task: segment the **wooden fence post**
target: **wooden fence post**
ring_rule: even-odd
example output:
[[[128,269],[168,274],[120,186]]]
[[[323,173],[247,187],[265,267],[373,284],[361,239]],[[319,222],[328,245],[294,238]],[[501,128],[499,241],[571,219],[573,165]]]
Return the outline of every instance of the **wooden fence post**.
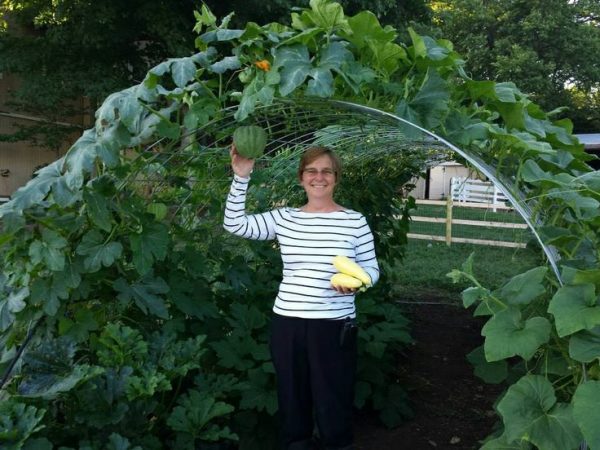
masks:
[[[453,202],[452,195],[447,196],[446,209],[446,237],[445,239],[447,246],[450,246],[452,241],[452,216]]]

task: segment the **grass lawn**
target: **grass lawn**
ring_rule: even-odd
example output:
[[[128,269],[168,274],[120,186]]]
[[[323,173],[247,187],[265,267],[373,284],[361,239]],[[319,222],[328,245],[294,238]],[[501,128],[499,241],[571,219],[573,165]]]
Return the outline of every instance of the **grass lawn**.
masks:
[[[444,243],[423,241],[410,239],[408,244],[405,259],[396,268],[400,280],[395,290],[399,300],[405,299],[417,301],[429,297],[447,297],[459,299],[461,291],[470,285],[466,284],[453,284],[451,279],[445,275],[455,268],[459,268],[472,252],[475,252],[474,261],[475,275],[484,286],[491,288],[496,288],[500,286],[511,277],[543,263],[543,255],[540,249],[518,249],[454,243],[449,247]]]
[[[495,212],[490,208],[460,207],[458,203],[454,203],[453,209],[453,217],[462,219],[483,220],[488,221],[505,222],[524,223],[519,213],[513,210],[498,210]],[[431,217],[446,217],[446,207],[438,205],[418,204],[416,208],[410,211],[412,215]]]

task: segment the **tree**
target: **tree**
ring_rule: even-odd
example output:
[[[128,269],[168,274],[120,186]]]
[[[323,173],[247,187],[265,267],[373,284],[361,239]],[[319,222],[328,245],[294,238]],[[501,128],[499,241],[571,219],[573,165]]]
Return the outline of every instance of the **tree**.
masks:
[[[9,20],[0,22],[0,72],[14,73],[21,80],[20,89],[13,95],[12,109],[47,119],[49,123],[21,127],[18,132],[6,136],[0,136],[0,140],[26,140],[45,147],[60,148],[73,129],[49,124],[82,114],[90,116],[108,94],[139,82],[148,69],[165,58],[189,55],[193,49],[193,12],[199,5],[191,0],[180,0],[173,2],[165,0],[134,0],[126,2],[110,0],[99,3],[66,0],[56,3],[49,0],[4,0],[0,5],[0,16]],[[265,23],[287,19],[291,9],[308,5],[308,0],[277,0],[266,2],[259,0],[235,0],[227,2],[210,0],[206,2],[220,19],[235,10],[231,23],[242,28],[248,22]],[[425,0],[398,1],[394,0],[344,0],[343,4],[350,15],[368,8],[384,21],[402,29],[412,20],[426,20],[428,12]]]
[[[67,118],[82,114],[92,115],[103,99],[110,93],[140,81],[149,67],[168,57],[189,55],[193,50],[193,10],[195,6],[193,1],[135,0],[126,2],[110,0],[99,3],[75,1],[54,2],[47,0],[5,0],[0,5],[0,17],[4,16],[8,23],[6,27],[0,27],[0,71],[14,74],[20,79],[20,87],[13,95],[12,109],[53,121],[63,121]],[[4,139],[36,140],[41,146],[60,147],[66,134],[72,131],[63,127],[35,125],[21,129],[15,136],[4,136]],[[87,99],[82,105],[81,98]]]
[[[267,2],[259,0],[234,0],[227,2],[216,0],[209,0],[205,2],[217,16],[221,17],[229,12],[234,11],[233,23],[237,26],[244,26],[246,22],[253,21],[259,23],[267,23],[271,21],[279,21],[286,22],[289,18],[289,14],[291,10],[309,6],[309,0],[274,0]],[[410,21],[429,22],[430,10],[427,4],[429,0],[342,0],[338,2],[343,6],[345,13],[351,15],[367,9],[374,13],[382,23],[388,24],[403,30]]]
[[[546,0],[456,0],[431,2],[435,17],[434,22],[439,26],[443,35],[455,43],[458,51],[466,57],[468,70],[474,78],[513,82],[548,111],[566,105],[570,110],[565,114],[573,120],[577,131],[591,131],[600,129],[600,108],[597,92],[600,87],[600,66],[595,62],[600,50],[600,3],[592,1]]]

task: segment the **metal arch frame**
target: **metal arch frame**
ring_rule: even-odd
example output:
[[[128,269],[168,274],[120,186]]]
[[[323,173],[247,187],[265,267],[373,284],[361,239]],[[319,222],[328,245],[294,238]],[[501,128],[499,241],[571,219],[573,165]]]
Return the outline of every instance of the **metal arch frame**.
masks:
[[[405,119],[394,114],[366,106],[350,102],[339,100],[328,100],[332,104],[351,109],[374,116],[382,116],[397,121],[414,128],[446,146],[464,158],[491,180],[506,197],[511,203],[525,221],[545,253],[559,283],[563,285],[562,278],[556,262],[558,258],[556,250],[552,247],[545,244],[542,240],[531,219],[531,212],[526,209],[523,204],[502,181],[490,169],[488,165],[475,156],[470,154],[432,132]]]
[[[521,195],[519,199],[488,164],[475,155],[471,154],[432,132],[403,118],[392,113],[367,106],[343,100],[315,98],[296,99],[278,98],[269,105],[261,105],[256,108],[256,112],[271,108],[276,104],[302,107],[308,110],[317,105],[330,105],[342,110],[356,112],[362,115],[374,117],[379,119],[384,118],[396,123],[400,123],[418,131],[422,134],[441,144],[461,156],[492,181],[495,186],[502,192],[526,223],[544,252],[561,287],[563,282],[557,263],[560,258],[559,254],[553,246],[546,245],[542,240],[535,226],[541,224],[538,218],[535,224],[532,219],[532,213],[525,203],[526,199]],[[214,119],[195,130],[189,130],[185,136],[189,137],[196,133],[211,127],[228,117],[231,121],[235,121],[232,116],[237,109],[235,105],[222,110],[229,115]],[[161,139],[148,146],[146,150],[157,144]]]

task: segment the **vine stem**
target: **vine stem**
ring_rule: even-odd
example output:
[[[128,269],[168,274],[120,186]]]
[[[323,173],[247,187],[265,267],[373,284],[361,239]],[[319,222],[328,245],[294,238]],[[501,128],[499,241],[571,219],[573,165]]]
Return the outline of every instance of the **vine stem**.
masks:
[[[4,388],[5,383],[9,380],[11,372],[18,361],[22,355],[24,351],[34,334],[36,329],[39,325],[44,319],[44,317],[35,323],[33,327],[30,330],[25,340],[22,344],[17,353],[15,357],[7,369],[0,383],[0,390]]]

